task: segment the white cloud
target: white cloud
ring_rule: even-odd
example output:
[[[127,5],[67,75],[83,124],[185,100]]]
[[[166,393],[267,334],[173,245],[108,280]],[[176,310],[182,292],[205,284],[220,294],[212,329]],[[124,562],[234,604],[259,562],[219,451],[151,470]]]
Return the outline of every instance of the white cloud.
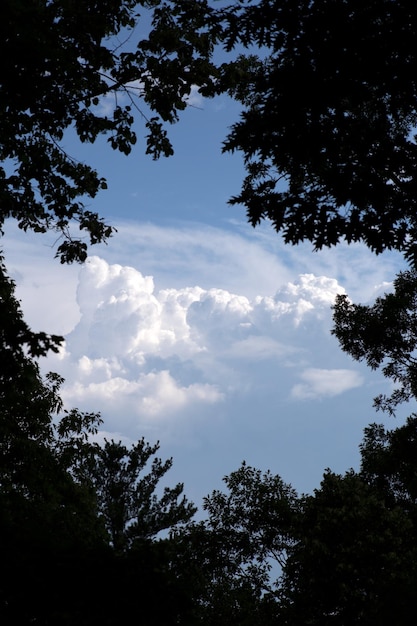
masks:
[[[279,319],[283,316],[291,318],[291,321],[296,327],[313,313],[315,317],[321,318],[325,317],[328,318],[331,305],[334,303],[336,295],[345,291],[343,287],[339,285],[336,279],[329,278],[322,276],[317,277],[313,274],[303,274],[298,277],[297,283],[289,282],[278,290],[274,298],[268,297],[257,297],[256,302],[261,310],[266,310],[273,320]]]
[[[193,384],[186,386],[179,385],[167,370],[142,374],[135,380],[114,376],[98,382],[90,382],[79,380],[65,387],[64,397],[75,404],[84,405],[90,408],[101,404],[105,406],[107,411],[119,412],[121,408],[132,418],[136,417],[143,421],[160,417],[170,417],[190,404],[207,403],[211,404],[222,400],[223,396],[215,386],[204,384]]]
[[[248,298],[254,306],[256,297],[270,299],[270,307],[293,310],[295,299],[301,318],[311,303],[317,308],[317,298],[323,298],[323,304],[332,298],[337,280],[339,290],[344,288],[354,302],[368,300],[391,280],[399,268],[399,255],[392,253],[375,257],[363,246],[342,244],[335,250],[325,250],[313,254],[308,243],[296,247],[284,246],[271,228],[262,227],[254,230],[242,221],[227,230],[191,223],[163,227],[146,223],[123,222],[115,225],[118,231],[112,239],[109,246],[95,246],[90,252],[96,254],[115,268],[130,267],[139,268],[143,276],[151,277],[146,296],[150,301],[155,281],[159,291],[166,290],[168,299],[172,290],[189,289],[189,296],[184,290],[182,298],[193,298],[195,286],[208,291],[214,288]],[[53,234],[43,236],[21,233],[13,222],[8,222],[3,243],[8,267],[18,284],[18,295],[24,303],[27,320],[37,329],[67,334],[79,320],[79,311],[75,296],[80,266],[62,266],[52,259],[56,242]],[[87,300],[92,295],[84,278]],[[126,278],[121,269],[115,269],[116,274],[121,271],[120,280]],[[308,278],[312,274],[317,282],[310,283]],[[273,301],[278,291],[280,304]],[[318,284],[317,277],[322,277],[323,284]],[[102,290],[104,300],[108,297]]]
[[[359,373],[353,370],[343,369],[329,369],[307,368],[300,376],[303,382],[293,386],[291,394],[294,398],[303,399],[312,399],[324,397],[329,397],[338,395],[363,384],[363,378]]]
[[[230,231],[197,224],[179,224],[165,227],[149,224],[121,223],[109,246],[98,246],[86,266],[62,267],[52,260],[54,238],[25,236],[9,225],[4,243],[7,263],[18,283],[18,297],[22,299],[26,318],[35,329],[66,334],[66,347],[60,356],[51,356],[44,368],[60,372],[66,379],[65,394],[67,405],[102,413],[104,420],[102,436],[135,440],[143,435],[152,442],[160,439],[167,456],[174,455],[177,479],[186,483],[187,491],[198,481],[198,497],[214,487],[214,480],[235,469],[243,458],[257,466],[272,469],[305,489],[317,483],[325,466],[341,471],[352,464],[352,450],[356,450],[363,427],[373,419],[372,397],[383,391],[381,377],[359,364],[353,369],[351,359],[341,351],[335,338],[331,336],[331,305],[336,294],[345,290],[354,301],[370,299],[377,286],[392,279],[397,269],[395,256],[374,257],[361,246],[339,246],[336,251],[313,254],[308,246],[284,247],[273,232],[264,228],[255,231],[238,223]],[[342,403],[337,394],[345,393]]]
[[[140,424],[157,417],[168,421],[180,412],[191,414],[199,406],[226,402],[237,394],[243,394],[262,386],[266,368],[291,368],[292,376],[312,358],[310,351],[328,332],[330,305],[342,287],[333,279],[306,274],[280,288],[274,296],[257,296],[253,298],[216,288],[206,289],[198,286],[158,290],[152,277],[144,275],[133,267],[110,263],[93,255],[81,269],[76,293],[80,316],[79,322],[66,337],[65,352],[61,355],[60,370],[66,378],[65,397],[69,402],[91,410],[102,409],[108,414],[121,411],[130,424]],[[329,387],[340,389],[343,385],[334,372],[325,376],[326,370],[311,370],[304,375],[304,384],[295,388],[295,396],[333,395]],[[257,363],[256,375],[252,366]],[[283,393],[289,395],[289,387]]]
[[[226,356],[233,359],[247,360],[256,361],[269,359],[273,358],[278,359],[289,357],[300,352],[295,348],[279,342],[270,337],[264,336],[251,335],[241,340],[235,341],[226,352]]]
[[[114,92],[110,92],[100,96],[100,100],[97,106],[92,107],[95,114],[101,117],[105,117],[112,118],[115,109],[117,105],[125,105],[127,101],[126,95],[122,92],[118,93],[117,96]]]
[[[198,90],[198,86],[192,84],[190,94],[185,99],[186,103],[191,106],[196,107],[202,107],[204,100],[204,99]]]

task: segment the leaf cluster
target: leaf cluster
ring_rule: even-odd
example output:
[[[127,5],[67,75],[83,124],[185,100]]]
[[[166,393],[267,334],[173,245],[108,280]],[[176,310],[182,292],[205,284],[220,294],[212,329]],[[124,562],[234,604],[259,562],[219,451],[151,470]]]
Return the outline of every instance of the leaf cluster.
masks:
[[[381,395],[375,399],[375,406],[393,415],[399,403],[408,401],[417,397],[417,319],[416,315],[417,305],[417,276],[415,270],[399,273],[393,283],[394,291],[376,299],[373,305],[369,306],[352,304],[345,295],[337,296],[333,312],[334,327],[332,332],[338,339],[341,347],[357,361],[364,360],[371,369],[381,368],[384,375],[396,384],[391,396]]]
[[[410,624],[415,617],[412,599],[416,576],[412,555],[416,552],[416,528],[412,518],[394,501],[365,480],[364,476],[351,471],[342,476],[327,470],[320,487],[313,496],[306,498],[297,534],[297,542],[284,571],[281,599],[281,607],[284,623],[291,624],[301,623],[338,625],[351,624],[390,624],[394,622]]]
[[[240,193],[230,201],[246,206],[249,220],[254,226],[264,219],[270,221],[287,243],[296,244],[304,240],[311,241],[316,249],[335,245],[342,240],[349,242],[362,241],[377,254],[388,248],[404,251],[410,260],[414,260],[416,225],[416,186],[417,56],[415,42],[417,23],[417,9],[411,1],[350,1],[262,0],[258,2],[240,2],[238,10],[231,15],[228,37],[228,48],[240,46],[258,50],[257,61],[245,68],[245,78],[233,94],[243,104],[244,110],[224,143],[224,151],[241,151],[246,162],[247,174]]]
[[[93,466],[89,471],[87,478],[98,500],[98,511],[109,534],[111,544],[117,553],[128,550],[135,542],[147,540],[158,536],[161,531],[173,529],[179,524],[189,521],[197,510],[183,495],[183,484],[178,484],[173,488],[165,487],[160,497],[156,492],[158,484],[172,466],[172,458],[164,462],[159,458],[154,456],[159,448],[159,443],[152,446],[142,438],[129,449],[120,442],[106,441],[103,446],[97,447]],[[153,456],[148,474],[141,475]]]
[[[221,34],[221,28],[206,0],[165,2],[124,0],[106,0],[102,2],[57,0],[30,0],[26,2],[4,0],[0,10],[0,53],[3,61],[0,73],[0,172],[0,229],[7,218],[16,218],[20,229],[43,233],[56,230],[60,242],[56,253],[62,262],[85,261],[88,245],[106,241],[115,230],[97,214],[87,209],[85,204],[107,186],[106,181],[91,167],[68,154],[63,146],[68,133],[74,134],[82,142],[92,143],[104,135],[112,148],[128,155],[136,142],[135,111],[143,118],[147,129],[146,152],[156,158],[174,153],[163,124],[177,122],[179,113],[187,106],[187,99],[194,85],[210,91],[216,70],[211,61],[213,49]],[[145,37],[133,43],[137,25],[142,29],[142,20],[151,26]],[[81,233],[73,232],[74,223]]]

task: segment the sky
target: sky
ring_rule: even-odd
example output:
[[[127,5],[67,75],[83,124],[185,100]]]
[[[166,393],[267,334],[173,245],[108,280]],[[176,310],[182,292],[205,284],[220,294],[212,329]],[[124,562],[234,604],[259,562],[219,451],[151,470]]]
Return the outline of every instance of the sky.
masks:
[[[56,371],[66,379],[62,393],[67,407],[101,412],[104,422],[99,436],[131,443],[144,436],[151,444],[160,440],[160,457],[175,460],[166,484],[183,482],[186,495],[200,507],[204,496],[222,486],[222,478],[246,461],[249,465],[278,474],[300,492],[309,492],[318,487],[325,467],[341,473],[359,464],[358,446],[365,426],[374,420],[395,428],[399,422],[373,411],[372,398],[389,389],[380,372],[372,372],[343,353],[331,333],[331,307],[337,293],[347,293],[353,301],[366,303],[390,289],[390,283],[403,264],[400,256],[391,252],[377,257],[359,244],[314,253],[311,244],[287,247],[267,223],[256,229],[247,224],[243,207],[227,205],[227,199],[239,191],[244,174],[241,155],[221,155],[221,144],[240,110],[228,97],[205,101],[195,92],[179,123],[169,130],[176,155],[156,162],[144,155],[143,125],[137,120],[138,144],[128,157],[114,152],[101,139],[95,146],[80,146],[69,134],[64,147],[71,155],[96,167],[110,187],[89,204],[118,229],[107,245],[93,246],[85,266],[62,266],[54,257],[55,236],[22,234],[13,222],[7,223],[4,247],[8,271],[15,280],[25,315],[32,328],[66,336],[63,352],[42,361],[43,371]]]

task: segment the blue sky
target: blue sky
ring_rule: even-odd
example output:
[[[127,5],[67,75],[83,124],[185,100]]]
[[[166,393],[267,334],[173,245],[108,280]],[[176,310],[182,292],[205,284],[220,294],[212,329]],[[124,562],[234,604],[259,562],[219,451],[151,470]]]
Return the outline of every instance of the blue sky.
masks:
[[[337,292],[346,292],[356,301],[368,302],[385,290],[402,264],[401,257],[391,252],[377,258],[360,245],[313,253],[309,244],[296,247],[286,246],[267,224],[254,230],[246,222],[243,208],[227,206],[227,199],[238,191],[244,174],[240,155],[221,155],[221,143],[239,110],[227,97],[205,102],[194,93],[191,105],[170,132],[176,156],[155,162],[145,155],[141,138],[146,132],[138,119],[138,145],[129,157],[116,154],[102,140],[95,146],[80,146],[68,136],[65,147],[73,156],[94,165],[110,184],[88,207],[102,213],[119,231],[108,244],[94,247],[85,266],[63,267],[54,258],[54,237],[24,235],[10,222],[4,240],[8,269],[16,281],[26,317],[35,329],[66,334],[65,349],[59,357],[50,357],[42,367],[60,372],[67,380],[63,391],[67,405],[101,412],[105,421],[101,435],[130,442],[144,436],[152,443],[160,439],[162,457],[173,456],[175,462],[167,482],[184,481],[186,494],[200,506],[202,497],[221,484],[221,479],[243,462],[279,474],[301,492],[316,488],[326,467],[341,472],[356,464],[363,428],[372,421],[397,424],[372,410],[372,398],[388,387],[382,377],[344,355],[331,335],[331,305]]]

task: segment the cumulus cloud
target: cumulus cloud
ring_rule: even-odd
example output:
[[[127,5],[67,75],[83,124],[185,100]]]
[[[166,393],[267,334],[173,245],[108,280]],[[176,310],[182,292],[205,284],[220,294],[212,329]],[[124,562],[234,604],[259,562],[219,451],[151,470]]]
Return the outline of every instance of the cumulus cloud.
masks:
[[[303,322],[307,321],[311,315],[321,320],[324,317],[328,319],[330,307],[334,303],[336,295],[345,291],[343,287],[339,285],[336,279],[324,277],[324,276],[317,277],[313,274],[304,274],[299,276],[297,283],[290,282],[279,289],[273,298],[269,297],[259,297],[255,299],[260,311],[264,312],[273,320],[281,319],[283,317],[289,318],[296,328]]]
[[[328,301],[333,295],[333,280],[344,287],[353,301],[366,301],[373,297],[375,289],[391,280],[398,268],[397,255],[388,253],[377,258],[363,246],[342,244],[335,250],[324,250],[313,255],[308,244],[292,247],[282,245],[278,236],[269,228],[264,227],[254,230],[244,222],[234,223],[226,230],[196,223],[165,226],[147,223],[120,222],[114,224],[118,231],[108,246],[96,246],[93,250],[112,266],[139,268],[143,276],[153,276],[159,292],[166,289],[168,298],[171,289],[176,290],[197,285],[206,291],[215,288],[246,297],[252,302],[258,297],[269,298],[273,308],[277,307],[274,297],[280,289],[281,307],[290,309],[294,299],[303,319],[303,307],[309,307],[310,298],[322,297]],[[75,295],[78,282],[78,266],[62,266],[52,260],[57,241],[54,234],[43,235],[22,234],[11,220],[6,226],[7,234],[3,241],[8,268],[17,281],[18,297],[22,299],[27,320],[36,329],[67,334],[79,320],[80,314]],[[317,282],[310,285],[308,279],[299,276],[325,277],[319,291]]]
[[[97,253],[83,266],[62,267],[52,261],[54,238],[24,235],[9,226],[4,243],[8,267],[16,278],[26,318],[34,329],[66,334],[66,346],[59,356],[52,355],[42,367],[64,375],[66,405],[101,412],[105,422],[99,436],[133,441],[142,436],[168,447],[163,453],[174,457],[178,480],[189,486],[199,481],[198,497],[212,489],[216,480],[237,467],[243,458],[256,466],[274,470],[307,490],[317,482],[325,465],[341,471],[351,464],[351,450],[356,450],[362,429],[372,418],[372,397],[381,391],[381,381],[362,364],[353,364],[329,332],[332,324],[330,307],[336,294],[345,290],[354,301],[371,299],[374,288],[395,274],[395,258],[380,256],[377,260],[363,248],[339,246],[337,250],[313,255],[308,247],[281,247],[275,234],[264,228],[253,231],[234,224],[230,230],[195,224],[163,226],[129,223],[115,224],[119,230],[109,246],[96,246]]]
[[[123,376],[107,376],[103,379],[93,382],[79,379],[65,388],[65,396],[78,404],[92,406],[104,405],[113,412],[125,411],[129,414],[138,415],[144,418],[152,418],[174,413],[192,403],[214,403],[222,399],[222,394],[213,386],[206,384],[193,384],[186,386],[180,386],[167,370],[145,374],[141,373],[135,381]]]
[[[302,249],[295,255],[291,248],[287,267],[273,248],[272,238],[263,230],[247,239],[237,229],[232,232],[194,225],[184,228],[121,224],[111,246],[100,249],[100,256],[92,256],[82,268],[63,268],[50,262],[51,249],[25,238],[25,247],[16,239],[8,255],[18,282],[28,321],[37,329],[63,333],[66,337],[65,350],[57,357],[51,357],[46,367],[62,374],[66,380],[65,397],[67,404],[102,413],[109,425],[133,438],[141,434],[145,424],[159,424],[163,431],[156,436],[165,439],[166,429],[180,420],[191,422],[197,415],[234,420],[238,403],[253,403],[255,398],[267,398],[271,408],[285,402],[293,407],[307,398],[315,401],[352,390],[360,384],[360,378],[329,332],[331,325],[331,306],[337,293],[349,292],[353,283],[344,284],[332,275],[326,256],[308,255],[308,263]],[[383,274],[380,266],[370,264],[361,286],[370,292]],[[348,264],[343,246],[340,253],[343,262],[332,262],[345,268],[358,262],[355,256]],[[316,269],[327,270],[328,274],[317,274]]]
[[[278,289],[275,295],[249,297],[218,288],[205,289],[198,286],[158,289],[152,277],[144,275],[134,267],[108,263],[102,258],[93,255],[81,270],[76,293],[80,318],[74,329],[67,335],[65,349],[61,355],[60,370],[66,378],[65,397],[68,402],[91,410],[103,408],[106,413],[122,412],[129,423],[138,425],[154,420],[169,420],[179,414],[191,414],[203,406],[224,406],[231,398],[262,386],[266,371],[272,368],[289,368],[295,377],[299,369],[309,363],[311,347],[328,333],[330,305],[343,289],[334,279],[306,274]],[[354,376],[341,370],[306,369],[302,376],[302,383],[294,386],[291,395],[288,387],[281,390],[282,394],[295,399],[335,394],[354,386]]]
[[[293,386],[291,394],[294,398],[305,399],[310,399],[335,396],[345,392],[350,389],[360,386],[364,382],[362,377],[357,371],[346,369],[328,369],[308,368],[301,373],[300,378],[304,381]]]

